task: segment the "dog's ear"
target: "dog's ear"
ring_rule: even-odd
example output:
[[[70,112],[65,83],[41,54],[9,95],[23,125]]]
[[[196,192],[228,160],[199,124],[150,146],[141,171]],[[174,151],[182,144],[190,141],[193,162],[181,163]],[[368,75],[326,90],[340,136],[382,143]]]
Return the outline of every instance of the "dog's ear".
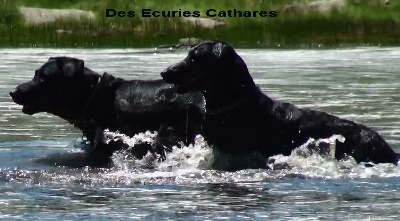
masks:
[[[55,60],[57,63],[59,67],[63,72],[65,76],[70,77],[75,77],[83,75],[84,71],[84,61],[79,59],[74,58],[62,57],[51,57],[50,56],[49,61]]]
[[[84,71],[84,61],[79,59],[74,59],[67,62],[65,63],[63,67],[63,71],[66,76],[69,77],[77,77],[82,75],[83,77]]]
[[[213,52],[217,57],[217,58],[222,59],[228,59],[234,57],[235,52],[232,46],[225,42],[221,41],[217,41],[214,43]]]

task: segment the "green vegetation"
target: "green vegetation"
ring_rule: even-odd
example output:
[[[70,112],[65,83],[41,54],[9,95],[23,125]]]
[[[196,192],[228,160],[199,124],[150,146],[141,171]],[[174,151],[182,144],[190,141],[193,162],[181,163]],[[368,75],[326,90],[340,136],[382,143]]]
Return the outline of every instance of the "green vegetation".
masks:
[[[326,13],[314,11],[284,10],[285,5],[306,0],[244,0],[240,1],[226,0],[62,0],[0,0],[0,47],[152,47],[163,44],[176,44],[179,38],[196,37],[202,39],[223,39],[232,43],[237,47],[284,47],[288,48],[305,47],[317,47],[321,44],[325,47],[343,45],[400,45],[400,1],[392,1],[388,6],[384,6],[381,0],[348,0],[346,6],[340,11],[336,10]],[[278,16],[274,18],[268,17],[244,18],[216,18],[228,24],[209,30],[183,23],[179,18],[141,18],[140,11],[144,8],[149,8],[153,10],[199,10],[204,17],[206,9],[229,10],[227,9],[278,11]],[[20,6],[51,8],[58,8],[90,10],[96,14],[96,19],[92,21],[79,21],[65,20],[52,23],[37,25],[27,25],[18,11]],[[105,12],[106,8],[125,11],[134,10],[137,14],[134,18],[126,17],[105,18]],[[57,33],[57,30],[65,30],[69,33]]]

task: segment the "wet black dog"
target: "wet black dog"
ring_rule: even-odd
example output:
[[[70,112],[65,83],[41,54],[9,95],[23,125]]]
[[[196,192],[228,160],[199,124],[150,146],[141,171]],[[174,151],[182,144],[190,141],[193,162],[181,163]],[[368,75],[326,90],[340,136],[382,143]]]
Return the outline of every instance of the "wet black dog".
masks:
[[[340,159],[350,154],[357,162],[392,163],[397,164],[399,157],[378,133],[362,125],[315,110],[301,109],[289,103],[278,102],[263,94],[253,81],[245,63],[230,45],[222,41],[215,41],[203,43],[190,50],[187,57],[183,60],[167,68],[161,75],[167,82],[176,84],[178,93],[186,93],[201,90],[206,100],[206,115],[204,131],[206,140],[217,148],[230,153],[238,152],[258,151],[267,157],[277,154],[289,155],[293,149],[304,143],[310,138],[327,138],[335,134],[345,137],[345,142],[336,141],[336,147],[335,158]]]
[[[119,131],[127,135],[131,136],[140,132],[151,131],[158,131],[156,142],[151,146],[146,144],[135,146],[132,151],[135,157],[140,158],[149,151],[163,155],[165,149],[178,144],[178,140],[188,143],[193,142],[194,138],[200,131],[204,115],[204,100],[201,93],[192,93],[178,96],[172,84],[168,84],[161,80],[146,81],[140,80],[133,80],[129,81],[114,77],[106,73],[101,75],[85,67],[83,61],[75,58],[63,57],[55,57],[50,59],[36,71],[33,79],[16,87],[9,94],[17,104],[23,105],[22,112],[30,115],[40,112],[47,112],[63,118],[81,130],[91,144],[90,152],[91,160],[90,164],[103,165],[107,163],[112,152],[121,148],[122,142],[111,142],[108,146],[103,142],[103,131],[107,128],[111,131]]]

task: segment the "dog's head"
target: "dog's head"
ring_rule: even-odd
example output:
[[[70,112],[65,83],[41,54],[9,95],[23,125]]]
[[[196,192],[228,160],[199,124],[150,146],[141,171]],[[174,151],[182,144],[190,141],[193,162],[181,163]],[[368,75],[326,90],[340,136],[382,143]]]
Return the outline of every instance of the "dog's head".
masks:
[[[52,57],[38,69],[35,72],[33,79],[27,82],[21,84],[11,91],[10,94],[14,102],[23,106],[22,111],[24,113],[30,115],[40,112],[48,112],[68,120],[76,116],[81,108],[83,100],[84,94],[86,91],[84,83],[84,61],[75,58],[65,57]]]
[[[232,71],[236,69],[240,70],[244,69],[248,73],[246,65],[241,58],[237,54],[232,46],[225,42],[221,41],[203,42],[190,50],[186,58],[179,62],[169,67],[162,72],[161,75],[166,82],[176,84],[178,93],[184,93],[191,91],[205,90],[207,85],[210,84],[212,79],[217,78],[221,80],[229,78],[237,78]]]

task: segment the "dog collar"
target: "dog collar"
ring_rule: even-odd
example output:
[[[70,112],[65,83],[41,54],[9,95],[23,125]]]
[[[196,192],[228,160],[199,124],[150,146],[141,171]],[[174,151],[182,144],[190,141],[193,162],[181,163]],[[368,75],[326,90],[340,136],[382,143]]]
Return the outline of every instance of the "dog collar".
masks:
[[[100,87],[100,83],[102,79],[103,79],[106,74],[105,72],[102,77],[98,78],[97,84],[96,85],[93,91],[89,97],[82,110],[80,116],[82,119],[84,116],[84,115],[92,101],[95,96],[97,92]]]
[[[95,87],[93,91],[90,95],[83,108],[80,114],[75,120],[71,120],[72,124],[76,127],[80,127],[86,124],[84,119],[84,115],[93,99],[98,90],[102,78],[104,77],[105,73],[104,73],[102,77],[99,77]],[[82,139],[83,141],[83,137],[86,136],[84,130],[83,133]]]

